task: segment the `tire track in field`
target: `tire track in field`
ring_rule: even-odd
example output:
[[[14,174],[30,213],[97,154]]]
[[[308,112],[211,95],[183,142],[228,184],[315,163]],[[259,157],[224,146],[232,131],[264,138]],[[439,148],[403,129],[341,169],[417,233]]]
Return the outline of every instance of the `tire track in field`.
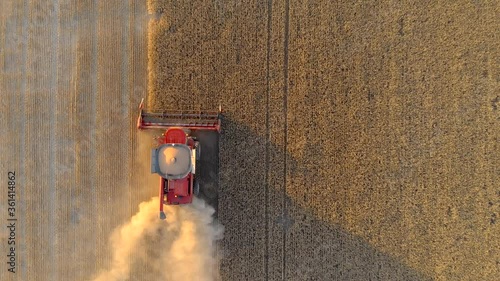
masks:
[[[26,249],[24,240],[26,229],[26,223],[22,215],[26,213],[26,207],[23,201],[25,191],[24,189],[26,176],[24,172],[25,160],[25,148],[27,144],[24,137],[25,131],[25,98],[26,84],[27,16],[26,3],[17,1],[2,1],[0,16],[0,47],[0,71],[1,75],[0,84],[1,105],[0,122],[3,134],[0,140],[2,160],[0,164],[2,168],[2,182],[7,182],[7,171],[14,171],[16,175],[16,187],[15,191],[16,209],[16,244],[8,246],[7,241],[2,240],[8,236],[7,229],[0,231],[0,237],[2,241],[2,253],[8,254],[8,247],[15,246],[16,262],[16,274],[12,274],[7,271],[7,264],[5,264],[4,271],[0,272],[1,280],[15,280],[18,276],[22,281],[26,275],[26,266],[22,266],[26,261]],[[7,219],[7,192],[1,192],[0,197],[1,201],[0,206],[5,212],[2,217]]]
[[[23,69],[22,70],[21,87],[20,91],[22,100],[19,104],[19,106],[22,116],[26,118],[27,114],[26,110],[27,74],[27,48],[28,43],[27,38],[28,18],[26,1],[24,1],[22,7],[23,14],[22,27],[22,33],[23,47],[21,64]],[[19,167],[26,170],[26,150],[27,146],[26,139],[26,124],[25,119],[22,119],[19,125],[21,129],[20,135],[22,140],[19,151]],[[21,279],[26,280],[27,274],[27,261],[20,267]],[[26,223],[20,225],[20,234],[23,238],[27,236]],[[26,259],[27,255],[26,244],[24,247],[20,247],[21,260]],[[22,214],[27,214],[28,209],[25,203],[20,204]],[[23,187],[19,193],[19,199],[22,200],[27,197]],[[22,175],[19,182],[21,186],[25,186],[27,182],[25,175]]]
[[[49,38],[51,47],[50,52],[50,73],[51,73],[47,95],[45,111],[47,109],[49,116],[49,143],[48,160],[49,164],[48,187],[49,193],[48,200],[44,203],[49,205],[49,216],[48,225],[45,226],[48,230],[49,239],[51,247],[49,247],[50,265],[50,276],[59,281],[57,266],[60,264],[56,261],[56,256],[58,252],[60,237],[60,233],[57,229],[57,222],[59,218],[56,214],[55,210],[58,205],[56,194],[56,175],[58,167],[56,161],[56,141],[57,136],[56,131],[57,122],[56,119],[57,106],[58,84],[57,86],[59,72],[57,68],[59,63],[58,56],[60,50],[58,42],[59,34],[59,1],[53,0],[49,6],[49,13],[50,17],[49,28],[50,34]]]
[[[149,150],[141,149],[150,143],[150,138],[145,139],[140,137],[136,128],[137,115],[138,113],[137,107],[141,99],[146,97],[147,77],[147,30],[148,18],[145,2],[129,1],[130,13],[129,21],[130,45],[129,59],[130,63],[129,88],[129,118],[128,122],[129,126],[129,140],[128,147],[130,152],[128,161],[130,169],[129,174],[130,193],[129,200],[129,208],[130,212],[127,217],[132,217],[139,209],[139,204],[147,200],[156,195],[157,182],[155,177],[149,173],[149,167],[144,167],[142,159],[149,157]],[[147,279],[151,271],[151,264],[147,262],[142,263],[138,263],[131,268],[130,275],[131,280]],[[154,178],[155,179],[151,184],[150,180]]]
[[[96,210],[101,215],[96,218],[97,245],[98,249],[96,260],[96,265],[99,269],[109,261],[109,234],[121,222],[120,218],[125,218],[130,214],[129,203],[130,197],[127,172],[131,169],[128,166],[128,145],[129,139],[125,133],[129,129],[128,102],[125,97],[129,94],[126,84],[128,79],[127,68],[127,60],[123,57],[128,53],[126,43],[129,38],[128,31],[128,20],[129,6],[121,1],[98,1],[98,14],[97,31],[98,37],[97,58],[98,62],[97,71],[96,136],[97,165],[96,178]]]
[[[72,261],[78,258],[72,250],[75,237],[75,228],[78,214],[74,209],[72,195],[76,187],[76,153],[74,149],[76,145],[74,104],[72,103],[76,88],[73,83],[73,78],[76,73],[77,65],[76,55],[78,34],[76,18],[76,5],[75,0],[61,0],[59,4],[58,31],[58,44],[57,85],[57,91],[55,95],[56,117],[56,132],[55,136],[56,154],[56,185],[57,190],[55,203],[56,209],[56,221],[54,227],[58,237],[55,252],[57,253],[56,278],[60,280],[67,280],[72,278],[72,274],[76,274],[78,269]],[[59,253],[67,253],[65,256]]]
[[[289,28],[290,14],[290,5],[289,0],[285,0],[285,6],[284,47],[283,51],[284,53],[283,72],[284,86],[283,107],[285,119],[284,126],[284,150],[285,152],[283,156],[284,157],[283,161],[284,165],[283,170],[284,177],[283,178],[283,199],[282,197],[283,211],[282,215],[283,221],[283,252],[286,253],[287,237],[287,228],[288,226],[285,220],[288,219],[287,200],[286,201],[287,193],[287,165],[288,157],[287,159],[288,129],[288,103],[289,81],[289,42],[290,32]],[[283,254],[282,261],[282,271],[283,273],[282,280],[287,280],[286,273],[286,254]]]
[[[71,219],[74,221],[71,257],[73,261],[74,270],[72,274],[75,280],[81,280],[95,270],[95,263],[88,262],[96,257],[96,236],[93,228],[95,219],[99,214],[95,212],[96,204],[95,200],[96,166],[95,154],[96,142],[95,138],[96,110],[95,102],[97,94],[97,27],[97,9],[95,0],[77,1],[76,8],[78,12],[77,21],[74,85],[75,89],[71,99],[75,138],[75,187],[71,192]]]
[[[27,265],[32,264],[27,279],[31,280],[40,272],[44,275],[53,275],[55,260],[54,247],[45,247],[45,245],[53,245],[54,240],[53,223],[53,200],[55,189],[53,185],[54,164],[52,140],[53,136],[53,112],[51,108],[55,82],[53,68],[54,55],[56,51],[53,50],[53,32],[51,22],[54,15],[54,7],[41,5],[35,1],[31,1],[28,8],[30,12],[28,49],[28,109],[33,111],[32,118],[27,119],[28,142],[28,156],[30,160],[28,166],[27,181],[28,200],[31,207],[26,215],[31,226],[31,235],[38,238],[37,243],[27,243],[31,251],[27,260]],[[43,259],[48,262],[40,263],[35,262]]]

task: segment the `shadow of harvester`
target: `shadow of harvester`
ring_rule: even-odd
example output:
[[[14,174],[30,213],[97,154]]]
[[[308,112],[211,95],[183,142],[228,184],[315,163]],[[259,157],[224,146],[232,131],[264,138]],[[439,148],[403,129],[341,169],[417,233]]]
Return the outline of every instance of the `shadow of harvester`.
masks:
[[[266,136],[257,134],[247,126],[232,120],[227,115],[223,121],[223,132],[220,138],[220,186],[218,194],[218,218],[225,228],[224,238],[221,243],[222,258],[221,265],[221,280],[431,280],[429,278],[407,266],[403,262],[376,249],[361,238],[351,234],[341,227],[318,216],[316,208],[326,196],[336,196],[325,192],[300,198],[301,204],[297,203],[299,191],[311,187],[297,185],[295,177],[314,177],[315,174],[293,173],[303,165],[304,160],[294,158],[283,148],[266,141]],[[312,193],[319,191],[311,188]]]
[[[219,134],[214,131],[193,131],[192,135],[200,142],[199,146],[201,150],[200,157],[196,164],[196,179],[199,183],[200,189],[199,197],[206,201],[209,205],[213,206],[216,211],[214,215],[217,218],[219,181],[218,177],[219,173]]]

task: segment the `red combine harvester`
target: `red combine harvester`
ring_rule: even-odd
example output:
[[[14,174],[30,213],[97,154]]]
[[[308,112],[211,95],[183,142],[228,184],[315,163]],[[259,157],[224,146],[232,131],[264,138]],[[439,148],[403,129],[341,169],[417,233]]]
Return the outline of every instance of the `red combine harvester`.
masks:
[[[199,141],[191,133],[201,130],[208,130],[220,132],[221,128],[221,108],[217,111],[173,111],[163,112],[147,111],[143,109],[144,98],[142,100],[139,107],[140,111],[137,124],[137,129],[160,129],[165,131],[160,137],[157,137],[158,143],[156,148],[152,149],[151,160],[151,172],[160,175],[160,218],[165,220],[166,216],[162,209],[164,204],[172,205],[183,204],[188,204],[192,202],[193,196],[197,196],[200,190],[199,183],[195,177],[196,169],[196,163],[201,154],[201,147]]]

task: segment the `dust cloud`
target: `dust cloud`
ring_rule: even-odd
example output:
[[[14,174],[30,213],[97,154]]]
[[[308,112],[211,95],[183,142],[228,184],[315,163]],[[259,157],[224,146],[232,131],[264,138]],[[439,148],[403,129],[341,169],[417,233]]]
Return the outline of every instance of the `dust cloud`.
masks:
[[[154,197],[150,201],[141,203],[139,207],[139,212],[132,217],[130,221],[115,230],[110,239],[112,250],[112,261],[109,269],[99,274],[93,281],[108,281],[129,280],[132,265],[140,259],[146,260],[155,271],[157,278],[152,280],[188,280],[204,281],[215,280],[218,276],[217,266],[218,262],[215,250],[215,242],[222,238],[223,227],[213,220],[215,210],[201,199],[195,198],[192,204],[177,206],[164,206],[166,220],[160,220],[158,216],[159,212],[159,197]]]

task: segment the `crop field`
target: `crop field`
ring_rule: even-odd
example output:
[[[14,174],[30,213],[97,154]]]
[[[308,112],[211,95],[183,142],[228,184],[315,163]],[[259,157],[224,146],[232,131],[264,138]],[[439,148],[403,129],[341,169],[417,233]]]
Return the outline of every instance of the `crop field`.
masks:
[[[500,280],[500,112],[500,4],[496,1],[383,1],[285,1],[62,0],[0,1],[0,179],[4,187],[0,192],[0,280],[231,280]],[[171,219],[165,227],[155,224],[154,198],[157,194],[157,177],[149,173],[148,160],[152,135],[136,132],[137,105],[145,97],[147,107],[159,109],[224,109],[223,129],[218,146],[218,172],[215,183],[218,195],[209,200],[214,210],[197,200],[192,208],[168,209]],[[170,233],[177,219],[184,226]],[[210,223],[212,214],[223,229]],[[189,259],[178,256],[189,252]]]

